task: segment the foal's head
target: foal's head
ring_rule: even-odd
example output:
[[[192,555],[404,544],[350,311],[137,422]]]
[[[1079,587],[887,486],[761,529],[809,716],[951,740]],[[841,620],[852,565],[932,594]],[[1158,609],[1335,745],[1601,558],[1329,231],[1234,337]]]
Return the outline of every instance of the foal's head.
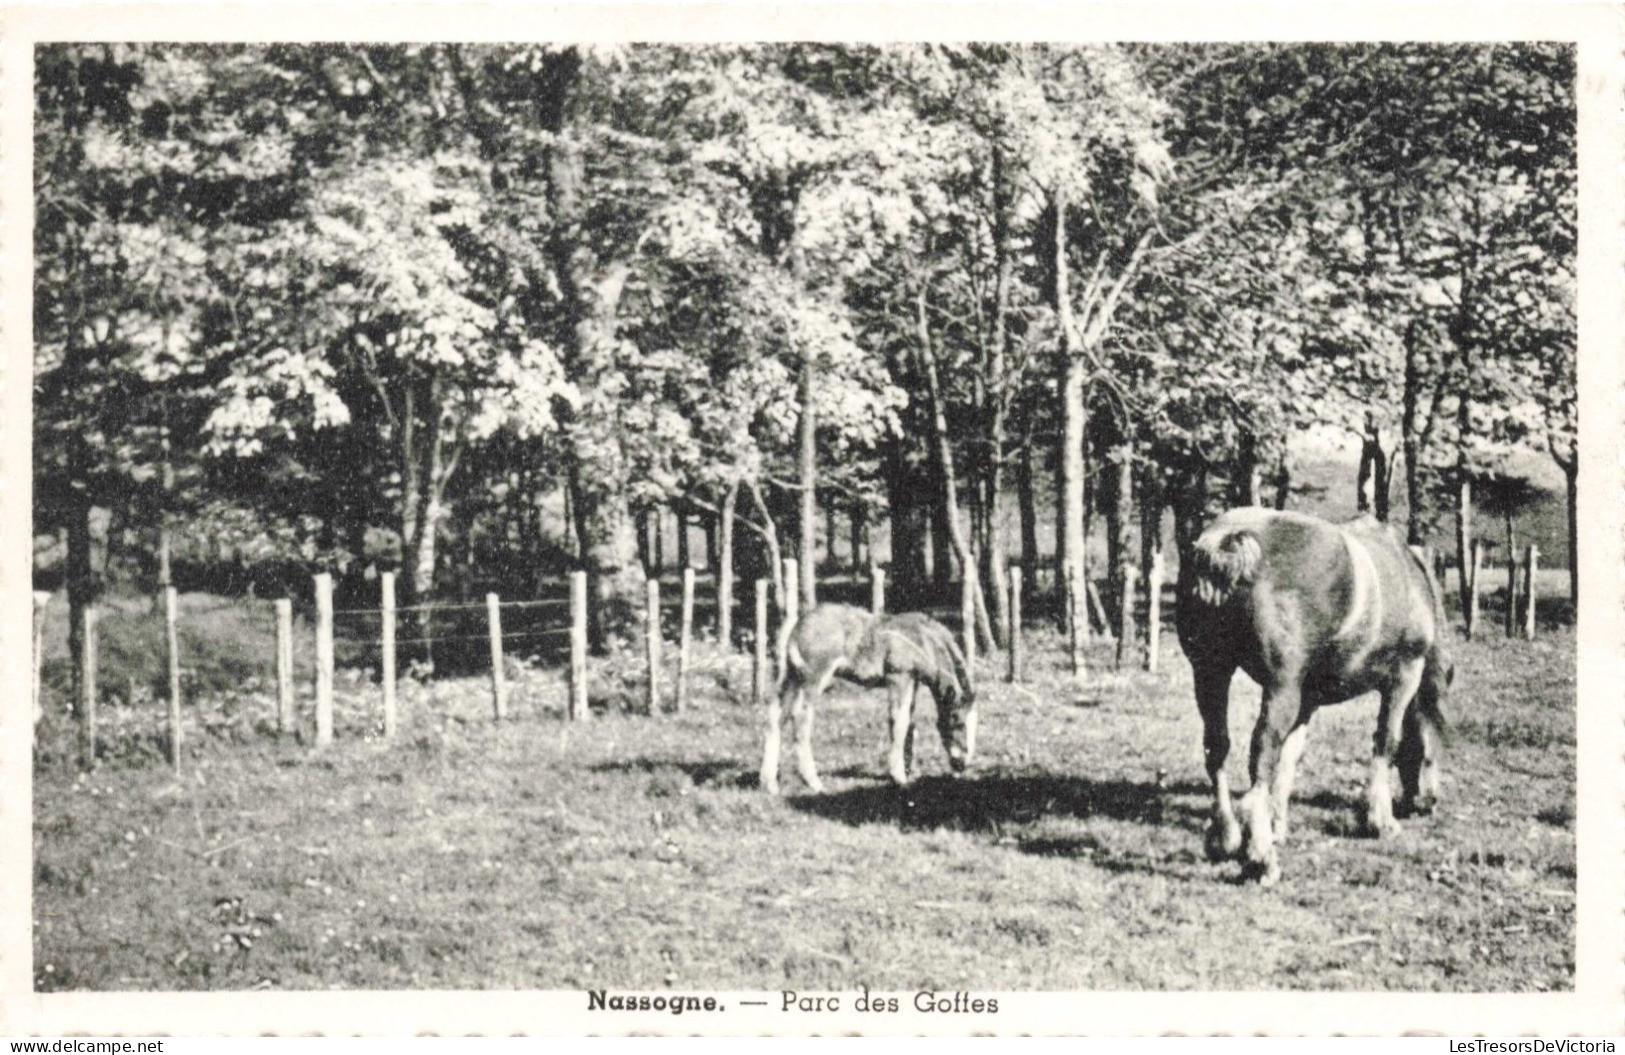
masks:
[[[957,775],[965,772],[974,756],[977,722],[974,692],[968,685],[957,685],[937,695],[937,725],[952,771]]]

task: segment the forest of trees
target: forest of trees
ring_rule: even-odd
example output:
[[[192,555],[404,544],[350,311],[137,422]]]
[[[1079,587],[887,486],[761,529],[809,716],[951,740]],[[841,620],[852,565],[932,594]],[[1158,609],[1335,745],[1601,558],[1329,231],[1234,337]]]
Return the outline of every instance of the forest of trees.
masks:
[[[1021,561],[1025,583],[1085,581],[1090,530],[1104,532],[1108,594],[1124,590],[1152,557],[1170,513],[1177,545],[1223,504],[1291,502],[1291,440],[1318,426],[1360,437],[1360,502],[1382,519],[1402,500],[1410,539],[1456,552],[1485,496],[1516,493],[1509,456],[1552,458],[1568,480],[1571,576],[1576,468],[1575,54],[1569,45],[233,46],[89,44],[37,48],[35,133],[34,514],[42,583],[65,586],[75,612],[117,580],[149,590],[185,564],[399,571],[403,605],[459,590],[473,575],[519,585],[573,566],[588,570],[596,645],[631,623],[645,574],[639,539],[653,510],[706,524],[735,583],[779,574],[781,556],[799,558],[804,599],[813,597],[820,526],[889,527],[890,579],[906,604],[974,566],[983,638],[1005,633],[1008,564]]]

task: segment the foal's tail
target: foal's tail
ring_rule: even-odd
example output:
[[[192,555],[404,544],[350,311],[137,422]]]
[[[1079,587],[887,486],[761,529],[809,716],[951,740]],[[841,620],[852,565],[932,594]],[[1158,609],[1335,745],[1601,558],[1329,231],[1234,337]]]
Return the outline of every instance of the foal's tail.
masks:
[[[1188,588],[1203,603],[1216,607],[1223,605],[1239,586],[1252,581],[1262,561],[1262,547],[1256,535],[1247,528],[1205,532],[1191,546]]]

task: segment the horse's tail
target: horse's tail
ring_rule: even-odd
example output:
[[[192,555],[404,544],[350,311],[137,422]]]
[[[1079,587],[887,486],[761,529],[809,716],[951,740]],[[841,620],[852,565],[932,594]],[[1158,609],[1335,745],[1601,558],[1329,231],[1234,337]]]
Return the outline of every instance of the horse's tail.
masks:
[[[1446,742],[1449,732],[1448,720],[1442,708],[1442,701],[1454,679],[1454,668],[1438,638],[1446,625],[1443,602],[1443,589],[1419,548],[1406,546],[1406,551],[1421,576],[1426,587],[1434,621],[1435,639],[1426,661],[1422,683],[1417,694],[1416,709],[1419,718],[1429,726],[1441,743]]]
[[[1238,528],[1233,530],[1210,531],[1200,536],[1191,547],[1188,588],[1197,599],[1216,608],[1226,603],[1239,586],[1252,582],[1262,561],[1263,553],[1259,539],[1250,529]]]

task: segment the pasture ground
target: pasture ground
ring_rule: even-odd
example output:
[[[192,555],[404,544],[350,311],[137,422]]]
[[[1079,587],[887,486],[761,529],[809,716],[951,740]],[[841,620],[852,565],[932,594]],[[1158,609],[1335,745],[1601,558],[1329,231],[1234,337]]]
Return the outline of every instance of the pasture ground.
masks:
[[[1573,631],[1558,629],[1530,643],[1490,637],[1453,647],[1458,669],[1441,809],[1385,843],[1354,837],[1376,704],[1364,699],[1319,714],[1303,761],[1279,887],[1239,885],[1237,864],[1208,865],[1200,850],[1208,800],[1188,668],[1169,632],[1161,673],[1065,675],[1055,635],[1031,634],[1026,685],[1004,685],[1002,655],[980,664],[982,721],[977,764],[968,780],[950,780],[927,703],[918,716],[917,785],[901,791],[883,781],[884,717],[880,694],[838,689],[820,710],[816,743],[829,794],[807,797],[787,765],[782,801],[756,789],[761,715],[748,703],[749,660],[710,652],[699,666],[687,713],[646,718],[622,706],[638,696],[632,659],[598,667],[594,698],[610,705],[588,723],[561,721],[562,688],[550,670],[518,677],[506,725],[492,724],[485,680],[403,686],[403,730],[391,744],[376,739],[376,689],[351,679],[342,686],[337,742],[321,754],[268,733],[272,702],[254,685],[194,707],[182,778],[159,762],[159,707],[104,709],[105,762],[90,776],[72,767],[72,728],[54,716],[42,726],[34,786],[34,976],[37,989],[637,988],[856,989],[1377,989],[1527,991],[1573,988],[1575,931],[1575,667]],[[1237,676],[1232,771],[1240,787],[1258,691]],[[1097,672],[1110,665],[1104,645],[1091,655]]]

